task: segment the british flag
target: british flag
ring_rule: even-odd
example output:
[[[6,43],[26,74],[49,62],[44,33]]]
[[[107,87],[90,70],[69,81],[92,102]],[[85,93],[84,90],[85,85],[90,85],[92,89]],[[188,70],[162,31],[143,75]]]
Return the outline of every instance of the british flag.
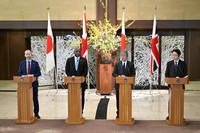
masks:
[[[87,57],[88,50],[87,45],[87,32],[86,17],[86,7],[83,14],[83,26],[82,41],[82,45],[81,56],[85,58]]]
[[[153,29],[152,32],[151,48],[151,69],[150,67],[151,71],[151,73],[152,75],[154,71],[158,68],[160,64],[159,57],[159,44],[157,31],[156,20],[156,13],[154,13]]]

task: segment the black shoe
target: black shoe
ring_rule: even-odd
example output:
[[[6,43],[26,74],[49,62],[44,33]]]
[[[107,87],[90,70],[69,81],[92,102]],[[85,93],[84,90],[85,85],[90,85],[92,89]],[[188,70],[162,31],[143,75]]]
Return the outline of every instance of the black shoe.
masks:
[[[169,120],[169,116],[168,117],[167,115],[166,120]]]
[[[39,120],[40,118],[41,117],[37,114],[35,114],[35,118],[36,116]]]
[[[119,118],[119,115],[117,114],[116,118]]]

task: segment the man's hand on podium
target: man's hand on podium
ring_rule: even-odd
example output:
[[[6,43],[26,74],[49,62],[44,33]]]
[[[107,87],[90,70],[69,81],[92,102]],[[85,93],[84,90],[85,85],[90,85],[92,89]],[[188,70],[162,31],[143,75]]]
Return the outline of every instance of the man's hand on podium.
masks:
[[[117,77],[127,77],[124,75],[120,75]]]
[[[26,75],[29,77],[33,77],[35,75],[31,74]]]

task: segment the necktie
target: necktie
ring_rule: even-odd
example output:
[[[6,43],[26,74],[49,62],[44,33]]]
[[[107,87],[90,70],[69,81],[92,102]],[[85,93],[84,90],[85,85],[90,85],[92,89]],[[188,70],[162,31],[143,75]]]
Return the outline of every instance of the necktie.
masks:
[[[122,72],[124,76],[125,74],[125,63],[123,63],[122,68]]]
[[[75,65],[76,65],[76,72],[78,69],[79,60],[78,57]]]
[[[28,74],[30,74],[30,61],[28,61]]]
[[[175,73],[177,73],[177,62],[175,62]]]

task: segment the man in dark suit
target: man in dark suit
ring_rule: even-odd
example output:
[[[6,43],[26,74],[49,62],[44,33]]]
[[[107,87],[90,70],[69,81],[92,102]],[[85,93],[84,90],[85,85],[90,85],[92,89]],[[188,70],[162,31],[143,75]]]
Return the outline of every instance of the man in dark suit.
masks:
[[[112,75],[114,77],[131,77],[135,76],[135,71],[134,64],[131,62],[127,60],[128,56],[128,52],[126,50],[122,50],[120,54],[120,57],[121,61],[117,62],[115,65]],[[119,84],[117,84],[115,83],[116,94],[116,98],[117,112],[116,111],[117,115],[117,118],[119,118]]]
[[[82,57],[81,56],[81,52],[80,48],[75,48],[74,52],[75,56],[67,59],[65,71],[66,71],[66,75],[69,76],[84,76],[86,78],[88,72],[88,68],[87,59],[86,59]],[[85,89],[87,89],[87,85],[85,80],[81,85],[82,89],[82,113],[83,113],[85,98],[84,99],[85,95]]]
[[[178,77],[186,77],[188,75],[187,72],[187,66],[186,62],[183,61],[179,59],[180,55],[181,55],[181,51],[178,49],[174,49],[172,52],[172,56],[173,60],[168,62],[167,65],[165,75],[165,77],[169,77],[173,78]],[[166,119],[168,120],[169,119],[169,115]],[[183,89],[185,89],[185,86],[183,86]],[[168,109],[169,107],[169,102],[168,104]],[[169,109],[168,112],[169,114]],[[169,100],[170,102],[170,99]]]
[[[32,76],[36,77],[36,82],[35,80],[32,84],[33,90],[33,95],[34,111],[35,117],[40,118],[39,114],[39,110],[38,95],[38,78],[41,74],[39,65],[37,61],[31,59],[31,57],[32,55],[30,50],[26,50],[25,53],[25,58],[27,59],[21,62],[19,67],[18,74],[20,76]]]

